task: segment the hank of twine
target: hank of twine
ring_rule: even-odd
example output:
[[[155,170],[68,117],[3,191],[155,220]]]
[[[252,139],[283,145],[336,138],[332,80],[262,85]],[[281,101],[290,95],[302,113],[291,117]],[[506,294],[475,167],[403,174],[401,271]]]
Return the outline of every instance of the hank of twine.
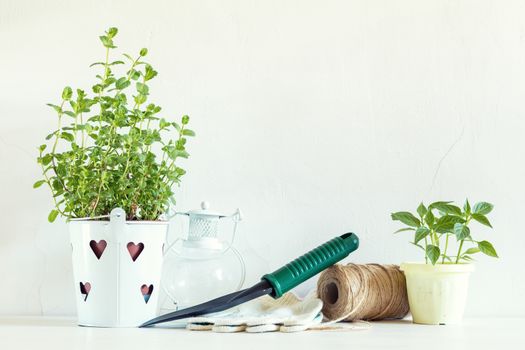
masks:
[[[405,279],[404,275],[397,265],[363,264],[365,265],[350,264],[346,265],[335,265],[327,269],[320,275],[317,285],[318,296],[323,302],[322,314],[329,320],[346,320],[344,321],[395,319],[403,318],[409,311],[409,307]]]

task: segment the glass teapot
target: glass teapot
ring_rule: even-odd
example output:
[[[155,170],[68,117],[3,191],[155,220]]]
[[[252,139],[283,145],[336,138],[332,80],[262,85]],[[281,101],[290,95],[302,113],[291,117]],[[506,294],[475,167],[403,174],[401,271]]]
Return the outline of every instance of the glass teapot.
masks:
[[[226,215],[211,211],[208,202],[202,202],[200,209],[174,214],[188,216],[189,220],[187,239],[178,238],[165,249],[165,256],[161,284],[167,298],[161,306],[163,312],[176,310],[194,305],[225,294],[239,290],[244,283],[246,270],[244,261],[240,253],[233,246],[238,222],[242,219],[240,209],[230,215]],[[226,220],[230,218],[233,222],[233,228],[230,240],[220,240],[219,235],[219,229]]]

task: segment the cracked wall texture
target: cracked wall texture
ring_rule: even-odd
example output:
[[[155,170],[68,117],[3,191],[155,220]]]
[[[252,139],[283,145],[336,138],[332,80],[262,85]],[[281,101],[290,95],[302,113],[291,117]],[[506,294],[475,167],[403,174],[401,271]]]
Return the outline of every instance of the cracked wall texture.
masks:
[[[388,217],[391,211],[414,209],[421,200],[486,200],[494,203],[493,231],[474,225],[473,232],[494,242],[502,259],[481,258],[472,277],[467,312],[469,316],[486,315],[525,316],[523,260],[525,237],[522,226],[525,167],[523,157],[525,149],[525,3],[521,1],[366,0],[346,1],[149,1],[50,1],[0,0],[0,221],[0,314],[71,314],[75,312],[67,226],[63,221],[50,225],[45,221],[52,202],[46,189],[32,190],[32,183],[39,178],[35,149],[55,126],[55,116],[45,103],[56,102],[64,85],[90,89],[96,70],[87,66],[105,55],[96,37],[109,26],[118,26],[117,52],[136,52],[143,46],[149,47],[149,59],[160,74],[151,84],[152,99],[162,106],[167,119],[189,114],[198,136],[189,144],[188,174],[176,192],[180,210],[196,208],[201,200],[209,200],[217,210],[244,209],[245,219],[240,227],[239,244],[247,259],[250,283],[267,269],[275,267],[320,242],[350,230],[360,234],[362,245],[351,261],[394,263],[422,258],[403,235],[391,235],[398,226]],[[185,224],[176,221],[171,236],[181,235]]]

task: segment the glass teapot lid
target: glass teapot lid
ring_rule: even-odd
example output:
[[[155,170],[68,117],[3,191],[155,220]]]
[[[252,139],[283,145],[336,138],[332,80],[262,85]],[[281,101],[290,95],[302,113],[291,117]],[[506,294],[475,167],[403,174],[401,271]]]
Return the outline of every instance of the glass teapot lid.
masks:
[[[227,218],[231,217],[234,221],[236,223],[241,220],[241,216],[239,208],[234,214],[228,215],[209,210],[210,204],[206,201],[202,201],[200,209],[192,210],[185,212],[177,213],[177,214],[189,216],[189,225],[187,241],[200,241],[204,239],[216,239],[218,235],[219,220],[223,218]]]
[[[207,201],[202,201],[200,205],[200,209],[197,209],[191,210],[185,213],[178,213],[181,214],[191,216],[198,216],[200,215],[205,216],[209,216],[218,218],[227,217],[228,215],[223,214],[210,210],[210,203]]]

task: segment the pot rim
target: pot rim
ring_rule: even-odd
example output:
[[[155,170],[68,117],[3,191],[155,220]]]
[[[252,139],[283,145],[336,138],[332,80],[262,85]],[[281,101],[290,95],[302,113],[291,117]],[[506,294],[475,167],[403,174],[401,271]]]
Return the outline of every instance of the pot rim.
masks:
[[[475,270],[475,265],[472,263],[457,263],[459,264],[451,263],[446,263],[444,264],[440,263],[436,263],[435,265],[419,262],[405,262],[400,264],[400,270],[406,272],[441,273],[439,272],[448,273],[469,273]]]
[[[169,221],[165,220],[153,221],[146,220],[140,221],[139,220],[135,221],[130,221],[126,220],[124,224],[135,225],[168,225]],[[68,224],[94,224],[98,225],[103,224],[108,224],[111,222],[108,220],[77,220],[73,219],[68,222]]]

